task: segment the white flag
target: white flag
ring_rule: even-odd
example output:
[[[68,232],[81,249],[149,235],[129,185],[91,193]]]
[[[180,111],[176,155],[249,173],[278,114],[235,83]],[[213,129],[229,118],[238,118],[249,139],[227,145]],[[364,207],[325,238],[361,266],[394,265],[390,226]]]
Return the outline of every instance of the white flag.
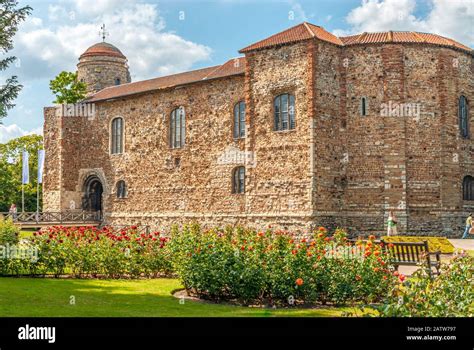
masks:
[[[38,171],[37,175],[38,179],[38,184],[40,184],[42,183],[44,167],[45,154],[45,150],[38,150]]]

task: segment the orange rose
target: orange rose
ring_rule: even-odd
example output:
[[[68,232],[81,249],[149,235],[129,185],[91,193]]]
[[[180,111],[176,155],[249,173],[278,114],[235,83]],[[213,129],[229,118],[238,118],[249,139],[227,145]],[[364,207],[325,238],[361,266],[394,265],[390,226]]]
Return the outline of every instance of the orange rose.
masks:
[[[296,281],[296,285],[299,286],[303,285],[304,282],[302,278],[297,278]]]

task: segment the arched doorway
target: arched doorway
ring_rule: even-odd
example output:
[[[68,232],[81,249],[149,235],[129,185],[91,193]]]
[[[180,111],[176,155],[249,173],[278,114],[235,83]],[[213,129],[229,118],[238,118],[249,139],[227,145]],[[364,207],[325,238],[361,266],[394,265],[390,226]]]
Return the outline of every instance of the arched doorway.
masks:
[[[93,175],[88,177],[85,182],[84,185],[83,210],[87,211],[91,211],[98,212],[102,213],[102,200],[103,188],[102,184],[100,180],[97,176]]]

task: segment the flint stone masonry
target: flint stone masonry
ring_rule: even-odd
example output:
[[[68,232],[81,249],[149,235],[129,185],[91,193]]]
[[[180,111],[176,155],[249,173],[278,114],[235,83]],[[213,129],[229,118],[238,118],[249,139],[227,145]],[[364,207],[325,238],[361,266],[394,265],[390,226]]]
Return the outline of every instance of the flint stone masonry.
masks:
[[[393,43],[340,46],[314,38],[307,40],[245,52],[245,72],[110,100],[96,101],[96,117],[58,117],[50,107],[45,109],[45,146],[47,151],[44,190],[44,210],[81,210],[87,177],[93,175],[100,179],[104,190],[102,203],[105,223],[119,225],[141,224],[167,230],[171,225],[197,221],[206,226],[242,225],[258,228],[269,226],[305,233],[317,226],[346,227],[352,235],[384,232],[389,210],[396,212],[401,234],[461,236],[466,214],[474,208],[474,203],[462,200],[462,180],[465,175],[474,175],[473,140],[461,138],[458,123],[458,99],[462,94],[470,101],[474,96],[474,56],[462,51],[433,45]],[[79,63],[80,73],[94,90],[113,85],[113,78],[119,76],[127,81],[129,74],[117,57],[109,58],[98,75],[98,63],[93,61]],[[287,131],[273,131],[273,99],[282,92],[295,95],[296,129]],[[186,145],[180,149],[171,149],[169,145],[169,125],[171,110],[184,106],[186,117]],[[124,153],[110,154],[111,121],[118,116],[124,119]],[[383,105],[390,103],[420,104],[420,116],[382,116]],[[233,107],[240,101],[246,102],[246,138],[233,139]],[[232,194],[232,170],[238,166],[246,166],[245,194]],[[127,185],[127,198],[117,199],[116,183],[123,179]],[[360,100],[364,96],[367,101],[367,116],[361,116]],[[473,123],[473,108],[469,109],[469,121]]]

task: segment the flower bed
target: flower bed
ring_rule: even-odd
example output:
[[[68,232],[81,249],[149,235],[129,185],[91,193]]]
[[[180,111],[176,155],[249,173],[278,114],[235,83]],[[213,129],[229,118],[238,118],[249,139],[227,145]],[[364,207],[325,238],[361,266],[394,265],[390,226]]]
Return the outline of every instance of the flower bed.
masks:
[[[188,291],[200,297],[215,300],[237,300],[244,304],[258,303],[265,304],[326,303],[344,304],[351,302],[376,302],[386,295],[398,278],[391,273],[387,266],[388,256],[382,252],[381,245],[375,244],[373,235],[365,245],[352,246],[346,242],[346,233],[338,229],[331,238],[325,228],[320,227],[310,239],[297,239],[288,233],[268,230],[264,232],[258,232],[241,228],[234,229],[202,231],[198,225],[190,225],[180,231],[174,228],[170,245],[173,258],[173,267]]]
[[[30,256],[21,258],[9,257],[0,260],[0,275],[42,275],[51,274],[57,276],[67,274],[77,277],[82,277],[86,276],[114,278],[143,276],[150,277],[169,273],[171,268],[169,256],[165,247],[168,239],[162,236],[157,232],[150,234],[139,233],[136,227],[131,227],[117,232],[107,227],[100,230],[92,227],[67,228],[63,227],[51,227],[46,231],[34,233],[33,237],[23,241],[17,248],[29,251]]]

